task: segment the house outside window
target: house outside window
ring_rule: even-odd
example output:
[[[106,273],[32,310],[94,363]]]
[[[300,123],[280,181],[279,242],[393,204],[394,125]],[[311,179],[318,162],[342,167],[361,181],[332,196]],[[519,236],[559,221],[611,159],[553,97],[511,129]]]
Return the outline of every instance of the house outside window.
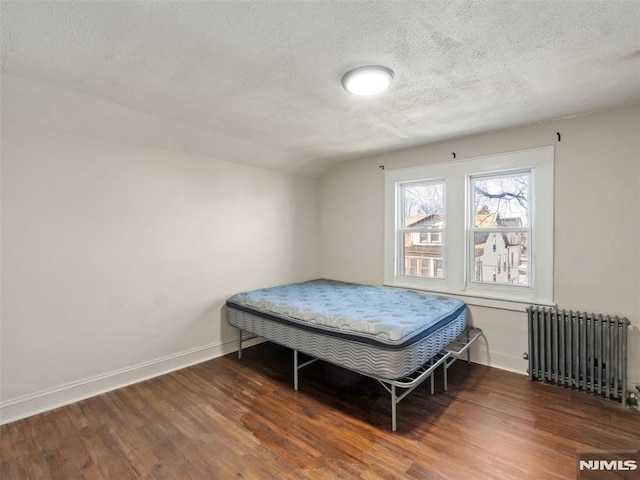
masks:
[[[536,149],[385,172],[385,284],[479,298],[548,304],[553,303],[553,146]]]

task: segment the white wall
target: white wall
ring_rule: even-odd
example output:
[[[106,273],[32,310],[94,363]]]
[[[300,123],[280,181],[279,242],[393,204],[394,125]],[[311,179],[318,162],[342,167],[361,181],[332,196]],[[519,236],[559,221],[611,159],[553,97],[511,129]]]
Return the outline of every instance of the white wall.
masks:
[[[383,283],[384,173],[378,166],[384,165],[386,170],[443,162],[452,159],[452,151],[460,159],[550,145],[555,145],[555,254],[554,269],[555,299],[560,308],[626,316],[633,322],[629,343],[629,380],[640,385],[640,212],[640,105],[630,106],[560,121],[463,138],[370,157],[337,165],[320,180],[321,273],[323,277],[374,284]],[[519,312],[472,306],[470,310],[473,323],[484,330],[487,342],[475,350],[474,358],[482,363],[524,373],[528,363],[521,358],[527,348],[526,314]],[[561,142],[557,141],[556,131],[561,133]]]
[[[224,299],[238,291],[317,277],[317,181],[175,150],[153,137],[160,132],[184,132],[170,140],[177,148],[199,136],[197,132],[105,102],[46,85],[2,77],[2,291],[0,419],[5,422],[235,350],[237,333],[222,320]],[[156,139],[162,148],[153,148]]]

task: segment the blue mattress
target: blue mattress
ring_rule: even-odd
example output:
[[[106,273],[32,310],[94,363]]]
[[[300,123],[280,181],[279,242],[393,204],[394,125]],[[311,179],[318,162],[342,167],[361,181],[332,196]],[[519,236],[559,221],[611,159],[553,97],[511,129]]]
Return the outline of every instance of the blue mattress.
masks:
[[[307,282],[292,284],[240,293],[228,299],[227,304],[233,307],[270,316],[272,320],[289,323],[303,329],[322,330],[325,334],[376,345],[385,348],[402,348],[431,334],[459,316],[465,308],[464,302],[456,299],[435,296],[421,292],[387,287],[378,287],[327,280],[315,280]]]
[[[227,299],[227,319],[230,324],[302,352],[368,375],[392,379],[401,378],[418,369],[462,333],[466,325],[466,306],[462,301],[404,289],[370,286],[326,280],[304,282],[240,293]]]

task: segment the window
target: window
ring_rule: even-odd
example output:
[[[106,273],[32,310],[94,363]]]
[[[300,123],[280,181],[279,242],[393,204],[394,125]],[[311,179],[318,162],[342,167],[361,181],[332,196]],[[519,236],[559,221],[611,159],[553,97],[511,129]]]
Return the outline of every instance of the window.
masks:
[[[477,298],[553,304],[553,146],[536,149],[399,170],[386,170],[385,175],[385,284],[414,288]]]
[[[468,224],[468,243],[471,247],[469,257],[474,259],[475,271],[470,272],[469,278],[473,278],[475,282],[483,283],[488,282],[496,284],[525,287],[531,284],[528,267],[528,239],[531,238],[529,209],[531,176],[531,168],[527,170],[469,177],[468,196],[470,200]]]
[[[441,233],[440,232],[436,233],[432,232],[426,232],[424,233],[420,233],[420,240],[419,240],[421,244],[441,244],[442,242],[441,237]]]
[[[443,251],[442,234],[444,227],[444,183],[440,180],[431,180],[424,182],[412,182],[399,184],[400,208],[399,220],[400,224],[397,230],[397,244],[399,257],[404,259],[402,273],[407,276],[435,278],[441,278],[443,274],[441,263]],[[440,262],[440,269],[436,268],[435,260]]]

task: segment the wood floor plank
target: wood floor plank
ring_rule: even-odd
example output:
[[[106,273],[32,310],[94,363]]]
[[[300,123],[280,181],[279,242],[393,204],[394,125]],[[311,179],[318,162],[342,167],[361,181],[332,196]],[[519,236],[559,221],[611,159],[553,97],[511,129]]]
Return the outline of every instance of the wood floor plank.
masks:
[[[3,480],[44,479],[257,479],[447,479],[557,479],[576,478],[577,450],[640,448],[640,412],[594,396],[561,387],[530,382],[524,376],[459,361],[449,370],[449,389],[445,392],[439,375],[434,396],[426,383],[398,404],[398,432],[390,432],[390,397],[376,381],[319,361],[300,371],[300,392],[292,389],[292,351],[266,342],[246,350],[242,362],[230,355],[0,427],[0,476]]]

